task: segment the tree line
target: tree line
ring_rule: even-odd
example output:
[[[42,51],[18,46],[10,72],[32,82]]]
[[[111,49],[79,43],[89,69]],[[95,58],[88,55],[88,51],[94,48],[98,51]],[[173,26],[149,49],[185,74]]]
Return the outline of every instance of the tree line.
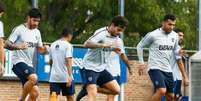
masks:
[[[86,39],[93,34],[94,31],[99,28],[108,25],[110,21],[115,15],[119,15],[120,7],[119,8],[120,0],[38,0],[38,6],[42,13],[43,14],[39,28],[41,30],[41,34],[44,42],[52,42],[58,38],[61,31],[63,27],[67,26],[72,27],[74,31],[75,37],[72,42],[74,44],[83,44]],[[197,30],[196,31],[197,23],[197,16],[198,0],[125,0],[125,16],[129,21],[129,25],[124,35],[124,40],[125,46],[135,47],[142,37],[147,33],[159,27],[160,27],[161,21],[164,15],[168,13],[175,14],[177,18],[176,26],[182,29],[185,33],[185,48],[189,50],[196,50]],[[31,0],[0,0],[5,4],[6,8],[5,15],[1,19],[4,23],[6,37],[8,37],[12,30],[15,26],[25,22],[25,15],[27,11],[31,8]]]

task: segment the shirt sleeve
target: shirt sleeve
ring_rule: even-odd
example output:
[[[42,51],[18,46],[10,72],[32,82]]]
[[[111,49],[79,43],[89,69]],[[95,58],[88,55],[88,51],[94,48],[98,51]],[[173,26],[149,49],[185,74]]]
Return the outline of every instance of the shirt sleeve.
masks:
[[[181,59],[181,55],[180,57],[179,52],[181,49],[180,45],[178,44],[179,42],[179,38],[176,38],[176,40],[174,48],[174,52],[176,60]]]
[[[121,50],[121,53],[125,53],[125,49],[124,45],[123,40],[119,38],[118,41],[118,46]]]
[[[66,58],[73,57],[72,54],[73,53],[73,49],[72,45],[71,45],[67,47],[66,55],[65,56]]]
[[[41,35],[40,31],[38,31],[38,47],[42,47],[43,45]]]
[[[3,24],[0,20],[0,37],[4,37],[4,29]]]
[[[153,37],[152,33],[148,33],[138,44],[137,46],[137,50],[138,58],[140,63],[144,63],[143,56],[143,48],[150,45],[153,41]]]
[[[105,34],[104,31],[100,33],[98,32],[96,32],[92,35],[94,36],[91,36],[88,40],[88,41],[96,43],[101,43],[101,42],[103,39]]]
[[[9,36],[8,40],[14,43],[15,43],[18,38],[19,36],[20,38],[20,34],[18,28],[14,28],[12,31],[11,35]]]

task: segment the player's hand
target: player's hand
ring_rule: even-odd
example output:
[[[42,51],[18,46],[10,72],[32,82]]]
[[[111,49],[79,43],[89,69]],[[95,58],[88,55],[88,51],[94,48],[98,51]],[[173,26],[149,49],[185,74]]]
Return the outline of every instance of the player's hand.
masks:
[[[69,76],[67,80],[66,86],[69,87],[72,85],[72,76]]]
[[[186,51],[182,49],[180,51],[179,49],[179,54],[180,56],[184,56],[186,53]]]
[[[189,79],[187,77],[183,79],[184,81],[184,86],[189,86]]]
[[[113,51],[118,54],[121,54],[121,49],[117,47],[118,48],[113,48]]]
[[[30,45],[26,42],[24,42],[17,45],[18,48],[24,50],[22,49],[27,49],[29,46]]]
[[[44,46],[45,53],[49,53],[50,51],[50,46],[46,44]]]
[[[0,77],[3,76],[3,75],[5,71],[4,66],[1,62],[0,65]]]
[[[141,75],[139,76],[144,75],[145,64],[141,64],[143,63],[139,64],[139,68],[138,66],[139,70],[138,68],[138,74]]]

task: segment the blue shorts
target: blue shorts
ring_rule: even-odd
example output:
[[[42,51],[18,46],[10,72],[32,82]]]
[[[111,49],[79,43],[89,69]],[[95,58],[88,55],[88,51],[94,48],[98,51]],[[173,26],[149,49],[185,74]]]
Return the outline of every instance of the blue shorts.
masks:
[[[174,89],[174,93],[177,98],[181,96],[182,96],[181,90],[182,80],[176,80],[175,82]]]
[[[75,86],[74,82],[71,83],[73,84],[69,87],[66,86],[66,83],[58,83],[50,82],[50,93],[55,92],[56,92],[57,95],[61,94],[60,93],[60,91],[62,91],[62,95],[65,96],[70,96],[74,94],[75,94]]]
[[[20,77],[19,78],[22,83],[23,86],[28,80],[27,77],[28,79],[29,75],[33,74],[37,74],[35,72],[35,69],[32,67],[23,62],[19,62],[21,63],[17,63],[16,65],[13,65],[12,71],[18,76],[16,77]]]
[[[160,70],[156,69],[150,69],[148,72],[149,75],[154,86],[156,92],[156,89],[161,88],[166,88],[167,90],[167,92],[172,93],[173,93],[174,83],[173,74],[170,72],[164,72]]]
[[[82,74],[81,72],[83,82],[85,85],[88,84],[96,84],[100,86],[100,87],[104,85],[106,83],[110,81],[114,80],[113,76],[106,70],[100,72],[96,72],[92,70],[83,69],[81,70]]]

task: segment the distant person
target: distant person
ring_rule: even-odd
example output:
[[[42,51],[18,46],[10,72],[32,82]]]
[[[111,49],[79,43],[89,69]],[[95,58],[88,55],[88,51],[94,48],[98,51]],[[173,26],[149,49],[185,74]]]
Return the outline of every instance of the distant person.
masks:
[[[173,78],[171,61],[172,57],[178,56],[184,54],[184,52],[180,47],[178,44],[179,38],[178,39],[178,34],[173,31],[173,29],[176,23],[176,18],[175,16],[171,14],[166,14],[163,19],[161,28],[159,28],[153,31],[148,33],[138,44],[137,47],[137,51],[140,65],[139,70],[139,74],[142,75],[145,68],[145,66],[143,58],[143,48],[145,47],[149,47],[148,69],[148,73],[153,84],[155,89],[154,95],[152,96],[150,101],[160,101],[162,96],[166,96],[166,101],[173,101],[174,99],[174,95],[173,91],[174,85],[174,80]],[[184,67],[183,66],[180,70],[182,74],[184,81],[185,82],[189,82],[187,75],[186,75]],[[178,65],[184,64],[180,61],[179,63],[178,61]]]
[[[132,71],[130,66],[129,61],[126,55],[124,47],[123,40],[120,38],[118,38],[117,42],[116,46],[117,45],[116,47],[118,47],[122,50],[121,51],[120,53],[117,53],[113,51],[111,52],[111,56],[109,64],[110,65],[106,68],[107,70],[113,77],[117,82],[120,86],[121,83],[120,82],[120,75],[121,71],[120,64],[120,58],[123,60],[127,67],[130,75],[131,73],[132,75]],[[107,101],[115,101],[115,95],[111,94],[108,94],[107,97]]]
[[[37,84],[38,80],[38,78],[35,71],[35,67],[33,67],[33,64],[34,54],[36,54],[36,50],[41,53],[45,53],[46,51],[46,47],[43,47],[40,31],[38,30],[38,26],[42,15],[41,14],[39,10],[35,8],[34,8],[28,11],[26,22],[14,28],[11,34],[6,42],[6,46],[5,46],[7,49],[14,50],[12,58],[13,63],[13,67],[12,69],[15,74],[19,77],[21,81],[23,86],[22,91],[21,100],[19,101],[25,101],[25,99],[29,93],[29,97],[28,100],[31,101],[36,101],[37,98],[39,94],[39,88]]]
[[[56,94],[56,96],[60,94],[60,91],[62,91],[62,95],[65,96],[66,96],[67,101],[74,101],[75,97],[74,99],[75,88],[73,78],[72,70],[72,66],[73,60],[72,62],[73,54],[73,48],[70,42],[72,40],[73,34],[72,30],[68,28],[64,28],[62,34],[61,33],[61,38],[55,41],[51,44],[50,51],[50,63],[52,64],[51,66],[50,81],[49,79],[50,85],[50,94],[53,94],[54,91]],[[54,99],[53,96],[50,96],[50,100]]]
[[[5,60],[4,56],[5,58],[4,47],[4,38],[3,40],[4,34],[4,30],[3,23],[0,19],[0,76],[3,76],[4,72],[4,64],[5,66],[4,62],[5,64],[4,58]],[[0,4],[0,17],[2,17],[2,15],[3,15],[5,11],[4,6],[1,2]]]
[[[181,88],[182,84],[182,73],[181,73],[179,68],[181,68],[178,66],[185,66],[181,64],[182,65],[178,65],[177,62],[182,62],[182,58],[185,56],[180,56],[176,58],[175,57],[171,60],[173,60],[172,63],[173,75],[175,84],[174,87],[174,101],[179,101],[179,100],[182,96]],[[179,45],[182,49],[183,47],[184,34],[182,30],[178,28],[175,28],[174,31],[178,34],[179,38]],[[189,83],[185,83],[184,86],[187,86],[188,84]]]

